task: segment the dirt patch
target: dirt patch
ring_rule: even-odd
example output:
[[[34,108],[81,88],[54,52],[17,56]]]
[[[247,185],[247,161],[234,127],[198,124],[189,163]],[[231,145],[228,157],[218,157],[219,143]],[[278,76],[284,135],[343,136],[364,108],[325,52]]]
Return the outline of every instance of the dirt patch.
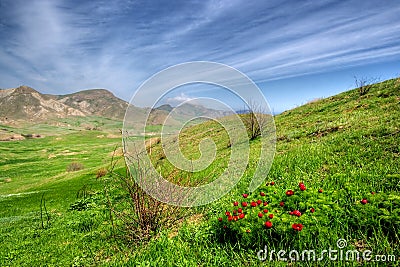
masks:
[[[25,137],[19,134],[15,134],[11,135],[6,135],[0,136],[0,141],[18,141],[25,140]]]
[[[121,138],[121,135],[115,134],[109,134],[108,133],[107,138]]]
[[[48,159],[55,158],[59,156],[71,156],[76,155],[83,154],[87,153],[87,151],[73,152],[68,151],[70,150],[65,150],[57,154],[49,154]]]

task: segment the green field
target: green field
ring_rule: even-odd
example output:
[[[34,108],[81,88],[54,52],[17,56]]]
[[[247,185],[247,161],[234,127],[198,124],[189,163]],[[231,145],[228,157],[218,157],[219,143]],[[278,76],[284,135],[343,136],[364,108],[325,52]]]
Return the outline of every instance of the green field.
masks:
[[[265,178],[265,182],[275,181],[275,186],[263,186],[248,196],[248,201],[258,199],[260,192],[268,193],[269,208],[276,216],[271,220],[274,225],[270,230],[263,226],[264,220],[250,217],[255,211],[248,212],[246,219],[236,223],[226,221],[225,211],[234,209],[233,201],[241,202],[253,172],[261,140],[257,139],[250,142],[251,151],[249,167],[240,183],[228,194],[210,205],[191,209],[189,215],[176,226],[159,231],[148,243],[131,243],[114,238],[106,202],[103,179],[96,179],[97,170],[109,167],[114,150],[121,147],[121,139],[117,134],[121,124],[111,121],[101,122],[101,118],[80,121],[73,119],[64,122],[65,128],[44,126],[31,130],[27,126],[23,128],[24,133],[46,131],[45,137],[20,141],[0,142],[0,266],[91,266],[95,265],[116,266],[124,265],[139,266],[287,266],[286,261],[259,261],[256,253],[266,245],[270,251],[314,249],[318,252],[330,248],[334,249],[339,238],[347,239],[347,249],[360,251],[371,250],[374,255],[396,255],[397,261],[383,264],[399,265],[400,251],[400,78],[374,85],[366,95],[360,95],[357,89],[304,105],[276,116],[277,147],[272,168]],[[229,153],[227,136],[222,129],[213,138],[218,149],[216,161],[203,172],[193,174],[191,178],[201,182],[213,180],[226,166]],[[211,121],[187,129],[181,136],[184,154],[195,159],[199,156],[196,146],[209,128],[218,128]],[[378,262],[354,261],[331,261],[326,258],[319,262],[290,262],[291,266],[376,266]],[[173,173],[177,176],[186,174],[173,171],[173,167],[161,155],[160,144],[154,146],[154,160],[168,173]],[[299,218],[290,217],[278,203],[282,200],[305,213]],[[84,165],[82,170],[67,172],[67,167],[74,162]],[[301,232],[295,232],[289,226],[294,222],[300,222],[305,226]],[[99,130],[85,130],[84,123],[99,126]],[[307,190],[301,193],[297,188],[300,181],[307,185]],[[294,189],[294,197],[284,196],[287,189]],[[310,215],[308,208],[316,203],[316,212]],[[368,205],[359,204],[362,198],[368,199]],[[123,169],[122,160],[118,164],[118,170]],[[22,129],[11,128],[16,132]]]

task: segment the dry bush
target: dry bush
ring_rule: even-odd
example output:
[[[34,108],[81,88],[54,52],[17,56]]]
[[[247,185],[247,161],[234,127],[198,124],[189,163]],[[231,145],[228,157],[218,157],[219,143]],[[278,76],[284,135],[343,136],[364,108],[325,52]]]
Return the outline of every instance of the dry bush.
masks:
[[[253,140],[262,135],[263,132],[267,126],[267,125],[269,121],[268,115],[261,105],[260,105],[255,102],[250,101],[248,107],[249,107],[249,111],[241,116],[241,118],[247,130],[248,134],[250,140]]]
[[[106,175],[107,173],[107,169],[105,168],[101,168],[97,170],[96,173],[96,177],[97,179],[102,177]]]
[[[366,95],[370,90],[372,88],[373,84],[377,83],[380,80],[377,78],[367,78],[363,77],[361,78],[357,78],[355,75],[354,77],[355,81],[355,85],[358,91],[360,97],[361,96]]]
[[[81,163],[77,162],[73,162],[69,164],[66,169],[67,172],[70,172],[82,170],[84,169],[84,165]]]
[[[170,227],[183,218],[189,213],[189,209],[173,206],[160,201],[147,194],[138,183],[138,181],[146,179],[151,172],[143,165],[138,154],[133,158],[136,160],[130,170],[126,164],[124,169],[115,170],[116,161],[112,163],[107,178],[104,178],[105,184],[105,194],[107,198],[110,216],[114,231],[114,237],[125,240],[133,244],[139,241],[148,241],[161,230]],[[164,193],[174,195],[169,192]],[[174,193],[179,194],[179,192]]]

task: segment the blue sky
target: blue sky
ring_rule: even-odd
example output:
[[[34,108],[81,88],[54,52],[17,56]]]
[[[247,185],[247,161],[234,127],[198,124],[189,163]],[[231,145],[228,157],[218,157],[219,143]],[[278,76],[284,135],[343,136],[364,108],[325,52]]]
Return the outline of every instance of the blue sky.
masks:
[[[273,110],[277,112],[297,106],[315,98],[326,97],[354,87],[354,75],[361,77],[375,77],[383,80],[400,75],[400,0],[372,1],[235,1],[66,1],[52,0],[46,1],[0,0],[0,88],[10,88],[25,84],[45,93],[63,94],[91,88],[106,88],[127,101],[140,84],[157,72],[169,66],[189,61],[213,61],[229,65],[248,75],[262,89]],[[196,96],[196,91],[192,90],[185,94],[181,92],[177,97],[191,98]]]

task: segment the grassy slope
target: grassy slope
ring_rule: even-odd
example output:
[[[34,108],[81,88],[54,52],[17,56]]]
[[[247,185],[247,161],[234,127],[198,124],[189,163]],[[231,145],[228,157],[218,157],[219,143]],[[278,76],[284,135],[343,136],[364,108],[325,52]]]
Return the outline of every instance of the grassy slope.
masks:
[[[117,251],[114,242],[108,238],[109,232],[102,209],[90,209],[86,211],[68,211],[69,205],[75,201],[76,192],[85,184],[93,184],[94,188],[101,186],[94,179],[94,171],[107,161],[114,146],[119,140],[93,138],[99,133],[89,132],[85,135],[77,134],[65,135],[65,142],[59,142],[52,137],[9,143],[0,143],[1,156],[6,155],[0,160],[1,176],[0,190],[2,209],[0,213],[0,236],[3,241],[0,253],[0,265],[34,265],[47,263],[54,265],[122,264],[161,265],[170,264],[183,266],[214,265],[259,265],[256,255],[257,249],[243,249],[239,243],[225,243],[215,240],[212,224],[225,208],[244,191],[252,171],[246,172],[246,178],[234,190],[215,203],[198,211],[205,214],[203,221],[185,223],[174,238],[170,238],[167,231],[161,233],[158,238],[139,248],[122,245]],[[366,194],[370,191],[384,192],[389,195],[399,196],[400,169],[398,162],[400,145],[399,141],[400,121],[400,85],[399,80],[391,80],[374,86],[367,95],[360,97],[355,90],[315,102],[284,113],[276,117],[276,124],[278,141],[275,159],[267,178],[287,187],[295,186],[300,180],[316,188],[336,189],[348,183],[352,184],[357,192]],[[4,197],[5,194],[45,190],[47,208],[51,213],[51,225],[46,229],[40,229],[40,193],[20,196]],[[378,231],[371,238],[365,241],[380,252],[394,252],[399,254],[399,248],[389,241]],[[338,233],[336,228],[319,246],[328,248],[339,237],[356,237],[363,239],[362,229],[355,233]],[[214,136],[219,152],[214,167],[227,164],[223,158],[227,154],[224,136]],[[72,160],[83,162],[87,169],[74,173],[65,173],[66,164]],[[54,154],[61,153],[66,149],[83,154],[65,156],[49,160],[46,152],[52,149]],[[189,146],[186,152],[196,157],[196,152],[192,150],[194,146]],[[255,152],[260,145],[256,139],[251,145]],[[210,169],[206,175],[220,173]],[[7,176],[12,179],[10,183],[3,182]],[[308,234],[303,237],[312,241],[312,235]],[[257,159],[256,153],[251,156],[253,162]],[[203,132],[204,125],[197,129]]]
[[[356,89],[288,111],[275,118],[277,133],[277,149],[273,165],[266,179],[275,182],[285,188],[296,188],[299,181],[305,182],[308,186],[336,191],[350,186],[355,195],[369,197],[371,191],[385,194],[382,198],[400,199],[400,175],[399,155],[400,148],[400,79],[383,82],[373,86],[368,94],[360,97]],[[163,254],[157,252],[167,250],[173,259],[184,264],[199,264],[212,265],[216,263],[233,265],[245,263],[256,266],[260,263],[256,257],[257,249],[241,248],[239,243],[219,243],[203,236],[212,236],[213,230],[209,228],[209,221],[215,221],[226,209],[230,209],[233,200],[238,200],[240,195],[246,191],[246,187],[251,175],[250,169],[235,189],[221,199],[203,210],[210,220],[205,222],[203,227],[194,227],[195,230],[183,230],[182,236],[178,236],[172,244],[170,240],[154,241],[151,247],[143,250],[141,260],[151,259],[160,263],[164,260]],[[359,224],[349,227],[346,215],[332,220],[331,226],[319,232],[304,234],[303,244],[298,244],[293,240],[287,240],[272,244],[275,248],[287,249],[294,246],[311,249],[334,247],[336,240],[343,237],[354,242],[366,243],[365,248],[373,249],[374,253],[400,255],[399,240],[399,228],[393,229],[397,236],[388,236],[384,226],[375,225],[372,235],[366,233],[368,218],[360,218]],[[259,140],[251,143],[253,151],[257,151]],[[344,202],[348,201],[344,195],[338,195],[338,201]],[[254,161],[258,158],[251,154],[250,158]],[[315,240],[314,235],[319,236],[320,242]],[[186,249],[191,246],[199,249]],[[197,126],[201,132],[203,126]],[[216,140],[217,145],[222,140]],[[263,245],[257,245],[258,250]],[[185,258],[182,254],[191,256]],[[323,264],[332,264],[330,261]]]

